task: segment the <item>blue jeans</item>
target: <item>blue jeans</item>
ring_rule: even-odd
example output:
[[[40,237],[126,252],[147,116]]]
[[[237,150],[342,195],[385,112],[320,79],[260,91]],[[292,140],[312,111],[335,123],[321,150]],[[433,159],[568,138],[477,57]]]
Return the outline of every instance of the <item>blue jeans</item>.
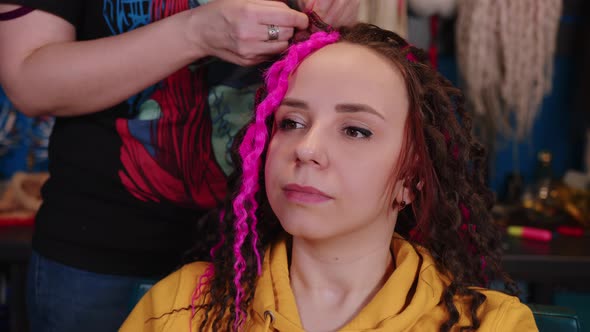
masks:
[[[67,332],[71,331],[102,332],[117,331],[136,303],[141,297],[157,280],[94,273],[70,267],[46,258],[33,251],[29,264],[27,292],[27,303],[30,327],[30,332]]]

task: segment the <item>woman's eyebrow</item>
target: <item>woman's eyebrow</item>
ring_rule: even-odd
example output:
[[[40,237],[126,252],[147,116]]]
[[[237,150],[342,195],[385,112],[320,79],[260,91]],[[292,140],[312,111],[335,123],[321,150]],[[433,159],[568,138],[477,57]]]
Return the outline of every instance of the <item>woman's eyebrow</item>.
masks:
[[[374,109],[368,105],[364,104],[338,104],[336,107],[336,111],[342,113],[348,113],[365,112],[376,115],[377,116],[384,120],[385,120],[384,116]]]
[[[365,112],[373,114],[385,120],[384,116],[374,109],[368,105],[364,104],[347,103],[345,104],[340,104],[336,105],[336,112],[343,113],[348,113]],[[290,98],[284,98],[281,104],[282,105],[305,110],[309,110],[309,105],[304,101],[298,99]]]
[[[301,100],[290,98],[284,98],[281,104],[282,105],[291,107],[296,108],[307,110],[309,109],[309,107],[307,103]]]

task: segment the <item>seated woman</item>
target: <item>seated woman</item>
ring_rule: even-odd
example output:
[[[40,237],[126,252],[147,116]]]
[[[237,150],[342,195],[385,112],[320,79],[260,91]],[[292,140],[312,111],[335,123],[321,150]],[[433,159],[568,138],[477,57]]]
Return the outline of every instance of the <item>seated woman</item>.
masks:
[[[292,46],[284,58],[270,67],[254,118],[238,142],[233,193],[220,220],[220,243],[211,251],[213,263],[197,262],[186,265],[154,286],[137,305],[122,327],[122,331],[460,331],[537,331],[531,311],[515,297],[483,288],[489,275],[512,282],[500,269],[500,235],[489,214],[493,196],[483,183],[484,151],[472,138],[470,116],[465,112],[461,93],[426,63],[426,54],[393,33],[364,23],[338,31],[321,31]]]

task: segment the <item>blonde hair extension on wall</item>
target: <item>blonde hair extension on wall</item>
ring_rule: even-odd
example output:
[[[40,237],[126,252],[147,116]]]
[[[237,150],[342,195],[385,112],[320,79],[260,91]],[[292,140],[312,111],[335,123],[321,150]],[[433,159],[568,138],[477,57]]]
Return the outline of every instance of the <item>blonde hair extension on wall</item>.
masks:
[[[528,136],[545,95],[550,92],[551,88],[556,40],[562,8],[562,0],[459,0],[456,27],[456,44],[458,65],[465,83],[465,93],[476,114],[492,120],[493,130],[505,136],[522,140]]]
[[[359,15],[359,21],[372,24],[379,26],[380,28],[390,30],[395,32],[402,37],[407,37],[408,22],[407,13],[407,0],[364,0],[360,2]]]

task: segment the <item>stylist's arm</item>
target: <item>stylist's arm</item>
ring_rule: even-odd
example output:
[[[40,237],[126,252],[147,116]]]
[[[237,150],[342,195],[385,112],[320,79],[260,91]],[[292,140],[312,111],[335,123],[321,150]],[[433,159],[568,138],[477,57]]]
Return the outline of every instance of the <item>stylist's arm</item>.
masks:
[[[20,18],[0,22],[0,84],[14,105],[27,116],[75,116],[94,113],[116,105],[188,65],[204,57],[213,56],[243,66],[253,65],[264,61],[271,55],[279,53],[286,49],[295,28],[304,29],[309,25],[307,16],[278,1],[258,0],[214,0],[205,5],[170,16],[133,30],[112,36],[82,41],[76,39],[76,26],[62,18],[41,10],[36,10]],[[4,4],[0,1],[0,13],[16,10],[19,6]],[[278,36],[275,28],[269,25],[278,26]]]
[[[300,8],[303,10],[309,10],[311,9],[318,14],[323,21],[335,27],[348,26],[352,25],[358,22],[359,9],[361,0],[298,0]],[[368,2],[372,0],[364,0]]]
[[[306,29],[308,25],[308,19],[306,15],[290,8],[284,3],[279,1],[257,0],[214,0],[193,13],[191,31],[200,32],[194,34],[194,44],[203,48],[202,54],[215,56],[238,65],[253,65],[268,59],[270,55],[278,54],[287,48],[289,39],[293,38],[294,28]],[[271,26],[277,26],[278,36],[272,36]],[[279,38],[273,41],[269,39]]]

